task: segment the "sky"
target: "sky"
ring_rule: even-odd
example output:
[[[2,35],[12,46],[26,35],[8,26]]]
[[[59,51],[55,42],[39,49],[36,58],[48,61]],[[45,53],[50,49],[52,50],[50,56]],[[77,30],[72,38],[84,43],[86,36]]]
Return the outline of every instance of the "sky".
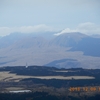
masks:
[[[49,31],[62,31],[59,33],[56,34],[62,34],[68,32],[81,32],[87,34],[100,34],[100,0],[0,0],[0,36],[4,36],[14,32],[29,33]]]

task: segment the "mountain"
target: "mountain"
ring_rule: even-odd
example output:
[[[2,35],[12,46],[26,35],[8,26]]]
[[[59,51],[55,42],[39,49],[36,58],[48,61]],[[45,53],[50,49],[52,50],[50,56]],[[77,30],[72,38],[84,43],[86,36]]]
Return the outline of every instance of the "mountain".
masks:
[[[55,37],[55,35],[53,35],[57,32],[51,32],[47,31],[49,32],[37,32],[32,34],[31,32],[31,34],[32,36],[37,37],[43,37],[50,40],[51,39]]]
[[[72,33],[68,33],[57,36],[56,38],[51,41],[51,44],[55,45],[53,44],[58,45],[64,47],[71,47],[71,49],[69,50],[74,51],[82,51],[84,54],[85,55],[91,56],[100,57],[100,39],[98,34],[98,38],[91,36],[86,35],[81,33],[74,32]]]
[[[0,38],[0,48],[5,48],[13,44],[23,38],[27,36],[25,34],[17,33],[13,33],[11,34]]]
[[[45,66],[49,66],[50,67],[54,66],[58,68],[61,68],[62,65],[64,68],[74,68],[72,67],[76,68],[80,67],[80,62],[76,61],[78,60],[72,59],[63,59],[59,60],[55,60],[45,65]]]
[[[87,35],[77,32],[71,32],[73,33],[68,33],[62,34],[53,39],[52,40],[50,43],[51,44],[55,45],[53,44],[58,45],[64,47],[71,47],[75,45],[83,38],[88,37]]]
[[[49,33],[51,37],[48,39],[44,34],[48,34],[46,33],[42,34],[44,35],[37,34],[37,36],[34,34],[24,34],[16,33],[5,36],[0,39],[0,66],[19,66],[26,65],[26,63],[29,65],[37,65],[54,66],[60,68],[65,67],[63,68],[68,68],[72,67],[73,68],[80,67],[87,68],[88,65],[88,68],[99,68],[100,64],[100,42],[100,38],[95,38],[91,36],[86,35],[78,32],[74,32],[72,33],[68,33],[62,34],[58,36],[53,35],[53,33]]]
[[[11,33],[11,34],[3,37],[0,37],[0,48],[5,48],[10,46],[13,45],[13,44],[16,45],[15,43],[18,42],[18,43],[24,41],[25,42],[25,41],[28,41],[29,42],[30,41],[31,42],[31,41],[30,41],[32,38],[31,37],[35,38],[34,37],[37,38],[37,37],[43,37],[47,39],[51,39],[51,38],[56,37],[54,35],[55,32],[43,32],[44,33],[36,32],[36,33],[25,34],[25,33],[18,33],[19,32]],[[30,43],[29,44],[26,42],[26,45],[29,45]],[[25,39],[27,39],[25,40]],[[30,39],[29,39],[30,38]],[[33,40],[34,40],[34,39]],[[29,40],[29,41],[28,40]],[[35,41],[34,42],[35,42]],[[42,42],[42,41],[41,41]]]
[[[94,38],[100,38],[100,35],[99,34],[90,35]]]
[[[12,44],[13,48],[21,49],[25,48],[23,49],[27,48],[25,49],[30,48],[42,47],[46,45],[47,41],[47,40],[41,37],[37,37],[29,36],[26,38],[24,38],[18,41],[13,45]]]
[[[73,46],[71,50],[74,51],[82,51],[84,54],[85,55],[93,56],[100,57],[100,38],[86,37],[87,38],[83,38],[79,43],[78,41],[77,45]]]

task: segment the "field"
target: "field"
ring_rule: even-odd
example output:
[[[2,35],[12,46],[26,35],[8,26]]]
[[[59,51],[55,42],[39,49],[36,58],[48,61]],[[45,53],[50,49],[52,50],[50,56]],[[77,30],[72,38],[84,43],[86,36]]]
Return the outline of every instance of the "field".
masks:
[[[60,88],[79,87],[90,86],[100,86],[100,80],[99,76],[100,74],[100,70],[98,69],[84,69],[80,68],[70,69],[60,69],[53,67],[37,66],[30,66],[27,68],[24,66],[17,66],[13,67],[4,67],[0,68],[0,87],[7,90],[11,89],[9,90],[16,90],[13,88],[17,88],[17,89],[21,87],[21,88],[26,89],[37,87],[42,87],[43,90],[43,87],[47,87]]]
[[[12,81],[12,80],[16,82],[20,81],[21,79],[32,78],[45,79],[57,79],[66,80],[79,79],[96,79],[94,77],[88,76],[33,76],[19,75],[13,74],[5,71],[4,72],[0,72],[0,81]]]
[[[10,67],[4,67],[0,68],[0,95],[3,97],[11,99],[10,100],[16,96],[12,95],[11,95],[10,91],[19,91],[30,90],[31,92],[32,93],[28,93],[16,94],[18,98],[15,99],[23,98],[23,96],[26,98],[20,100],[26,100],[27,97],[32,98],[37,97],[37,98],[42,96],[42,97],[47,99],[44,100],[50,100],[46,97],[51,98],[49,97],[55,98],[57,98],[53,100],[75,100],[72,98],[84,98],[84,100],[88,100],[88,98],[94,96],[92,95],[96,95],[96,97],[99,97],[100,87],[100,77],[99,79],[100,73],[100,69],[87,69],[77,68],[63,69],[65,68],[59,69],[54,67],[36,66],[28,66],[27,68],[24,66],[14,66]],[[65,98],[66,99],[61,99],[61,98]],[[12,98],[9,98],[10,96]],[[34,99],[37,100],[36,98]],[[77,100],[79,99],[74,99]],[[93,100],[95,100],[94,98]],[[98,100],[97,98],[96,100]],[[58,98],[60,99],[57,99]]]

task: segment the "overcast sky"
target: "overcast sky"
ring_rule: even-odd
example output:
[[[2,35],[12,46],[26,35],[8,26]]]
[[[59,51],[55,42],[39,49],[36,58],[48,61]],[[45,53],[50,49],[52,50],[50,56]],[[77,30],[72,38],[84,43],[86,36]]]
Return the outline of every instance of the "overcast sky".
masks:
[[[58,34],[61,34],[67,32],[71,32],[76,31],[83,32],[89,34],[100,34],[100,0],[0,0],[0,34],[1,36],[9,34],[15,32],[29,33],[33,32],[42,31],[50,31],[63,30]]]

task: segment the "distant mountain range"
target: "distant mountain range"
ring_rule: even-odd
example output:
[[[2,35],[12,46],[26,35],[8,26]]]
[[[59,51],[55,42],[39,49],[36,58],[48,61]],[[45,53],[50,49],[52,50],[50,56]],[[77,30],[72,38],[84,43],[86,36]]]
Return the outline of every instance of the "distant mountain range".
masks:
[[[80,67],[87,68],[88,65],[88,68],[99,68],[100,64],[100,36],[94,35],[90,36],[77,32],[69,33],[65,33],[57,36],[56,37],[55,32],[46,32],[44,33],[27,34],[19,33],[13,33],[7,36],[1,37],[0,40],[0,66],[10,66],[25,65],[26,63],[29,65],[37,65],[54,66],[59,68],[63,67],[65,68],[74,67]]]

